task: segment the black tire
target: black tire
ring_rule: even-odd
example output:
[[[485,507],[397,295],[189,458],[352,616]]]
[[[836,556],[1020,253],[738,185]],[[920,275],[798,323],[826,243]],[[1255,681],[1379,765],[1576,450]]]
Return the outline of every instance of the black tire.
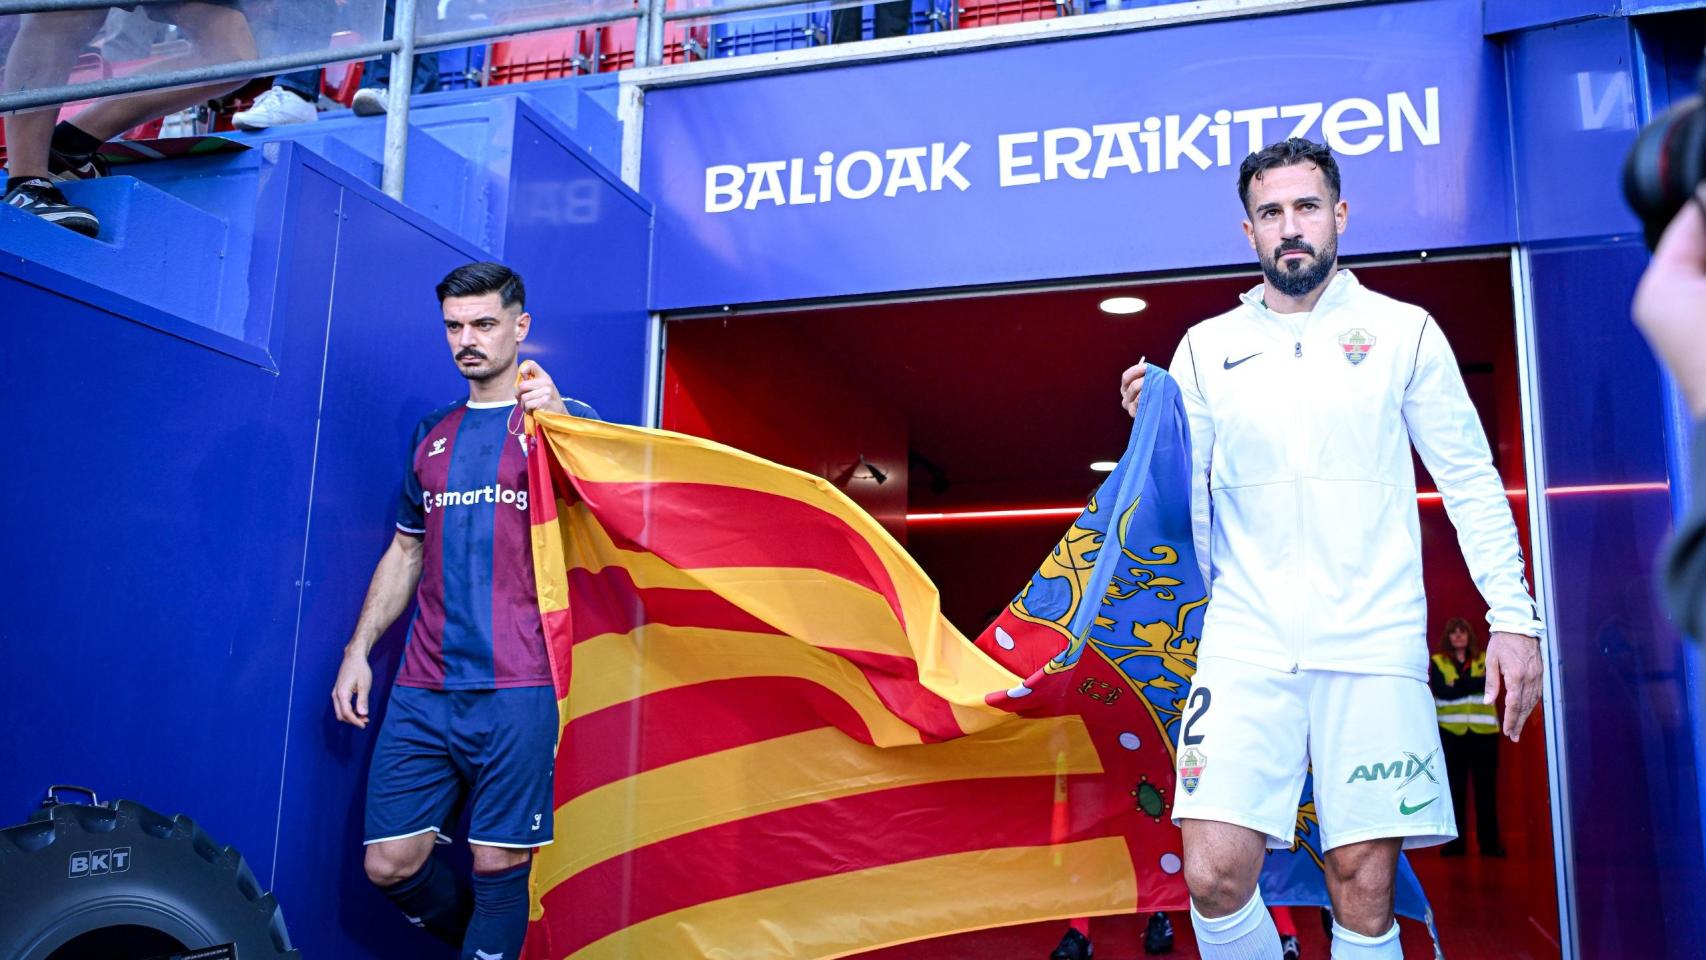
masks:
[[[299,960],[300,954],[292,948],[276,898],[263,890],[237,850],[217,845],[187,816],[166,817],[132,801],[119,800],[110,807],[58,803],[23,824],[0,831],[0,960],[46,960],[67,943],[105,939],[98,952],[115,960],[135,960],[172,952],[158,947],[173,940],[189,949],[234,943],[239,960]]]

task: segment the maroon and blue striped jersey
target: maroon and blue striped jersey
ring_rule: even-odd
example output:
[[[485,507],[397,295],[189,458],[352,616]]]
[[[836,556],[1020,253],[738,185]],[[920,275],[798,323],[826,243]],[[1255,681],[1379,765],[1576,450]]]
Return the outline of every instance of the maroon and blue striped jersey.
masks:
[[[459,401],[428,414],[415,428],[411,467],[403,483],[397,519],[398,530],[423,539],[423,564],[403,664],[395,682],[400,685],[445,690],[494,689],[551,685],[552,679],[538,606],[531,550],[526,451],[516,404]],[[570,414],[596,419],[596,412],[581,402],[564,399]]]

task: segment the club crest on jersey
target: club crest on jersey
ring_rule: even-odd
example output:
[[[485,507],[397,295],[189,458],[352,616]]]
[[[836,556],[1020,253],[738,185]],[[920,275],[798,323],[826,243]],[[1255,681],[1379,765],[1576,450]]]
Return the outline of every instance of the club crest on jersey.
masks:
[[[1199,784],[1202,772],[1206,764],[1206,758],[1197,747],[1187,747],[1179,757],[1178,764],[1178,772],[1182,789],[1188,794],[1193,794]]]
[[[1346,359],[1354,366],[1359,365],[1367,356],[1376,342],[1376,338],[1365,330],[1361,328],[1354,328],[1339,335],[1338,341],[1344,352]]]

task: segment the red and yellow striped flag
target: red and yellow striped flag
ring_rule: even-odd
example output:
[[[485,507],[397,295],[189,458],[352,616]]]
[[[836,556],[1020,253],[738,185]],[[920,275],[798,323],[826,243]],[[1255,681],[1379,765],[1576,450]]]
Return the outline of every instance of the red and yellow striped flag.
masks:
[[[1134,747],[1133,716],[1153,732],[1139,697],[1097,696],[1127,686],[1108,658],[1086,655],[1069,668],[1043,668],[1060,645],[1029,651],[1006,631],[973,644],[943,618],[932,582],[883,528],[826,481],[699,438],[547,414],[539,418],[530,474],[536,576],[564,724],[556,769],[555,841],[535,859],[527,957],[584,960],[768,960],[842,957],[886,945],[968,930],[1044,919],[1132,912],[1142,894],[1145,908],[1175,908],[1185,903],[1176,868],[1157,869],[1153,839],[1177,835],[1145,792],[1171,788],[1171,757],[1161,746]]]

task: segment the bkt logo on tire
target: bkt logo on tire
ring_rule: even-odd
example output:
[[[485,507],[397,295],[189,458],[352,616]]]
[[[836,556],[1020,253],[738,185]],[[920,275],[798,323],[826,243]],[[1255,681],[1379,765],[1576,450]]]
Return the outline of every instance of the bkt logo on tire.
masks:
[[[124,872],[130,868],[131,860],[131,847],[75,852],[70,855],[68,877],[74,878]]]

